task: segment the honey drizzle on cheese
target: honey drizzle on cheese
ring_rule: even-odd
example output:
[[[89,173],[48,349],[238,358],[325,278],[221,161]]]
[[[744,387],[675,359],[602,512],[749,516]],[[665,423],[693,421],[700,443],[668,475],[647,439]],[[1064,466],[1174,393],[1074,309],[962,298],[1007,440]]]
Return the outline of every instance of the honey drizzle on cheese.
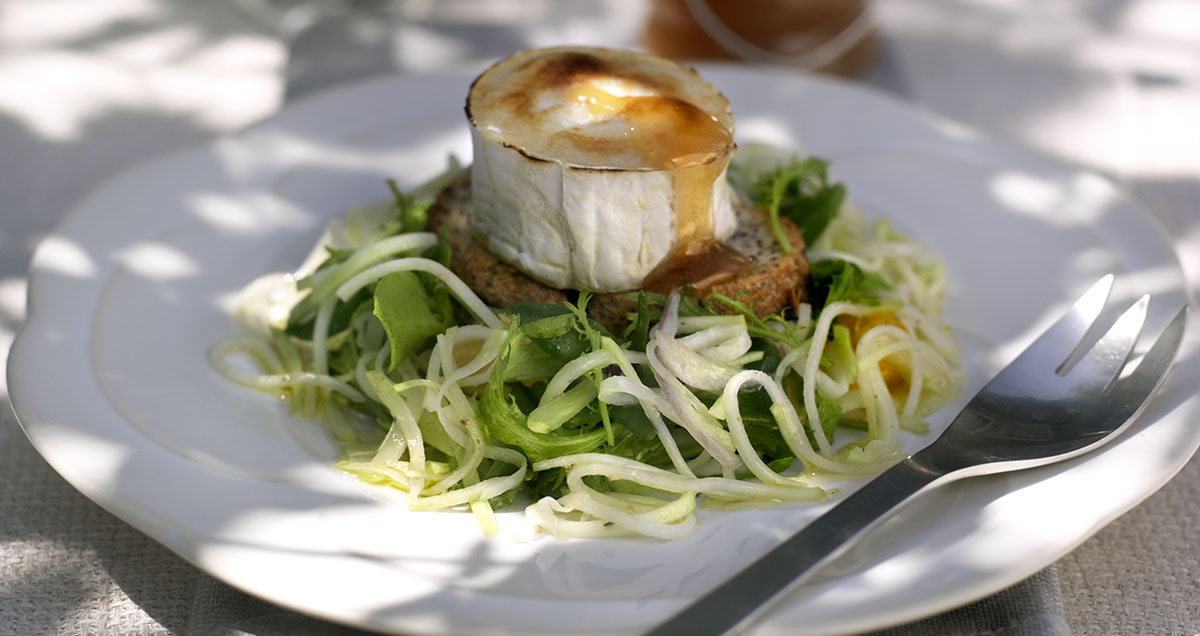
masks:
[[[564,102],[583,109],[590,117],[588,123],[551,134],[550,146],[565,143],[587,150],[593,150],[596,144],[610,141],[613,129],[619,126],[622,145],[639,155],[645,169],[666,169],[706,162],[724,153],[732,145],[732,134],[716,117],[678,97],[659,95],[617,95],[599,88],[594,82],[586,81],[573,86],[565,95]]]
[[[721,280],[731,278],[744,263],[732,258],[718,258],[719,263],[705,264],[706,260],[725,254],[714,249],[713,232],[712,190],[728,162],[732,139],[730,131],[713,116],[677,97],[657,95],[616,95],[600,88],[590,81],[572,86],[564,101],[586,110],[593,120],[588,124],[554,134],[549,141],[550,145],[568,144],[590,149],[612,138],[598,139],[588,134],[590,127],[621,122],[623,146],[637,153],[645,168],[671,171],[675,233],[674,248],[646,281],[675,286],[680,275],[695,284],[711,278],[714,271],[722,271]]]
[[[689,252],[672,253],[648,275],[643,285],[646,291],[666,294],[686,284],[701,293],[741,275],[750,265],[750,261],[739,252],[717,241],[710,240],[696,246]]]
[[[705,262],[715,255],[725,255],[717,241],[718,217],[725,235],[729,213],[722,176],[735,149],[728,101],[688,69],[633,53],[578,46],[514,56],[480,76],[473,85],[467,108],[476,129],[503,136],[504,142],[532,159],[557,162],[567,170],[645,172],[647,186],[664,177],[658,191],[667,199],[652,206],[660,210],[670,205],[672,234],[644,236],[659,257],[657,267],[630,286],[643,286],[659,274],[675,279],[685,271],[693,285],[713,266]],[[740,269],[738,258],[720,258],[717,270],[732,272]]]
[[[678,260],[695,254],[702,250],[707,242],[711,242],[714,232],[712,206],[712,189],[728,161],[728,155],[705,163],[676,168],[672,173],[673,212],[675,220],[675,232],[674,249],[665,257],[664,261]]]

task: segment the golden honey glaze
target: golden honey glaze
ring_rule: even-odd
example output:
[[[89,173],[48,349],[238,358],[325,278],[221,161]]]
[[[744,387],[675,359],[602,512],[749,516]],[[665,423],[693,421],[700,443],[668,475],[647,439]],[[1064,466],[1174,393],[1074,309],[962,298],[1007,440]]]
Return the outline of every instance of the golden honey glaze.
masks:
[[[582,106],[594,120],[590,124],[555,133],[570,143],[585,146],[595,144],[594,135],[587,134],[592,126],[603,125],[606,133],[611,133],[613,121],[620,127],[619,141],[639,156],[647,169],[666,169],[706,162],[724,153],[732,143],[732,134],[717,118],[684,99],[665,95],[638,95],[622,96],[607,92],[594,84],[586,81],[568,91],[564,101]]]
[[[467,104],[473,119],[486,103],[504,114],[477,123],[495,134],[515,135],[514,143],[528,139],[524,154],[543,160],[560,162],[568,169],[662,172],[670,180],[662,195],[670,198],[675,236],[647,237],[670,244],[670,251],[643,285],[687,279],[693,286],[715,284],[714,275],[725,281],[742,269],[745,261],[714,241],[715,203],[725,194],[724,173],[734,149],[733,124],[727,100],[690,70],[666,61],[631,52],[571,47],[519,54],[478,79]]]
[[[643,286],[646,291],[665,294],[686,284],[696,291],[702,293],[715,286],[733,279],[745,272],[750,265],[748,259],[737,251],[719,242],[710,240],[693,246],[691,251],[674,252],[656,267],[647,278]]]
[[[584,109],[592,120],[588,124],[556,133],[548,140],[548,147],[563,149],[565,145],[589,152],[607,150],[613,153],[624,151],[636,153],[645,169],[668,171],[671,177],[672,208],[675,219],[674,248],[649,276],[644,286],[669,291],[681,278],[701,289],[732,278],[745,267],[745,259],[713,240],[712,198],[714,185],[723,175],[733,143],[731,132],[716,118],[684,99],[666,95],[618,95],[605,90],[590,78],[578,78],[566,92],[563,100]],[[621,127],[620,136],[611,134],[614,121]],[[604,127],[604,134],[591,134],[596,127]]]

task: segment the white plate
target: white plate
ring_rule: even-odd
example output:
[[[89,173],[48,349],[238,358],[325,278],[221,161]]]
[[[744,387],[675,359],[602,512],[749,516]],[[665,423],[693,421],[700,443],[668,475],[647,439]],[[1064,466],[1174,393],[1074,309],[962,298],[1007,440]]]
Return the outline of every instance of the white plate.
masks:
[[[704,514],[695,536],[680,542],[512,540],[521,514],[503,513],[501,537],[485,541],[467,513],[408,513],[370,496],[354,481],[327,467],[334,451],[313,425],[288,418],[280,403],[222,382],[205,364],[206,349],[233,329],[226,314],[232,293],[264,271],[294,267],[325,219],[355,204],[386,198],[385,176],[412,184],[441,170],[448,152],[470,157],[461,107],[470,77],[388,77],[307,100],[237,137],[154,161],[118,178],[85,199],[35,253],[28,320],[11,352],[8,382],[18,417],[36,447],[67,480],[93,500],[230,585],[291,608],[340,622],[396,633],[630,633],[663,618],[818,514],[825,506]],[[953,281],[946,312],[969,358],[972,391],[1101,274],[1119,273],[1115,296],[1127,302],[1145,290],[1156,293],[1149,330],[1155,334],[1184,300],[1182,273],[1169,245],[1109,181],[985,139],[885,97],[831,80],[713,67],[704,74],[733,100],[741,138],[799,145],[833,161],[833,170],[870,216],[886,216],[943,254]],[[1164,484],[1200,446],[1194,332],[1164,390],[1132,431],[1097,454],[1058,466],[953,485],[914,503],[764,620],[760,633],[825,634],[858,631],[906,622],[996,592],[1049,564]],[[913,436],[905,444],[913,451],[932,438]]]

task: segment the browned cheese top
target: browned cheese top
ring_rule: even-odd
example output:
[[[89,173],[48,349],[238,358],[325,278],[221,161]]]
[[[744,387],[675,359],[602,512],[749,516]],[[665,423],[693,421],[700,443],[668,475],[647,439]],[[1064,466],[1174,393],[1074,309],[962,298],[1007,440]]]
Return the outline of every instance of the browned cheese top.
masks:
[[[690,69],[660,58],[628,51],[587,47],[561,47],[521,51],[490,68],[475,81],[468,97],[467,112],[478,132],[535,158],[588,168],[658,170],[709,163],[727,155],[733,147],[733,119],[727,99]]]

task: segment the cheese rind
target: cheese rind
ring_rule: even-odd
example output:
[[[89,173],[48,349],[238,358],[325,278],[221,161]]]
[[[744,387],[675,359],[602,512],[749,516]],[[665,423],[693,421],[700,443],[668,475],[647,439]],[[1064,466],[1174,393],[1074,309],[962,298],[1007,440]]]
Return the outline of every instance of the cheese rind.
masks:
[[[658,58],[624,51],[571,47],[522,52],[494,66],[477,79],[468,98],[474,153],[472,176],[475,232],[491,252],[549,286],[607,292],[636,289],[664,259],[687,252],[689,245],[725,238],[737,228],[724,170],[734,149],[728,101],[692,71]]]

